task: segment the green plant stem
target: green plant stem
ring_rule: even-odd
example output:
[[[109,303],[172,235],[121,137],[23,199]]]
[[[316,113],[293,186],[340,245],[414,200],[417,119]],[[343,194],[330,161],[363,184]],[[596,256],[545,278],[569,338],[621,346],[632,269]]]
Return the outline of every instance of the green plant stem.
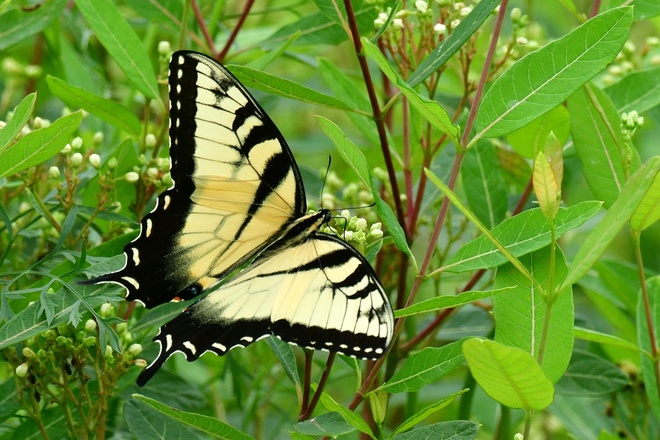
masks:
[[[184,43],[188,22],[189,12],[191,8],[191,0],[184,0],[183,14],[181,20],[181,28],[178,40],[177,48],[181,48],[184,47]]]
[[[640,238],[641,234],[637,231],[633,231],[632,236],[635,249],[635,253],[642,294],[642,298],[644,305],[644,310],[647,327],[648,328],[649,340],[653,362],[658,396],[660,399],[660,358],[657,343],[657,339],[656,330],[654,326],[649,295],[648,293],[641,249],[641,242]]]
[[[525,423],[524,427],[523,436],[523,440],[528,440],[530,435],[532,418],[533,418],[533,410],[527,410],[526,413]]]
[[[356,19],[352,5],[350,0],[344,0],[351,36],[360,67],[365,83],[373,113],[373,117],[376,124],[378,134],[382,153],[384,158],[392,190],[392,197],[396,212],[398,221],[402,227],[406,235],[407,240],[409,241],[408,232],[401,202],[401,197],[387,138],[385,127],[385,121],[378,102],[375,89],[368,66],[367,60],[364,54]]]

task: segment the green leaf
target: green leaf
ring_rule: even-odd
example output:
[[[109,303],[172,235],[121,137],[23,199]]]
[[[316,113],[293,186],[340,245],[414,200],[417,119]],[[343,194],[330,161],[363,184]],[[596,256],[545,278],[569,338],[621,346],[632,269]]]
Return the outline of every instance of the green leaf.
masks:
[[[17,105],[13,112],[13,116],[0,131],[0,154],[8,147],[20,132],[28,121],[32,114],[36,100],[36,92],[28,95]]]
[[[574,338],[583,340],[616,347],[620,347],[637,351],[638,347],[633,343],[619,337],[584,328],[576,327],[574,329]]]
[[[519,257],[548,245],[551,240],[551,233],[547,220],[538,207],[523,212],[502,222],[490,232],[515,256]],[[444,266],[441,270],[458,273],[468,271],[493,268],[504,264],[507,260],[495,246],[483,235],[464,245]],[[578,227],[594,216],[600,209],[601,203],[592,201],[586,201],[567,208],[560,208],[555,220],[556,234],[557,239],[567,231]]]
[[[463,305],[468,304],[510,291],[514,287],[506,287],[487,291],[469,291],[463,292],[457,295],[446,295],[433,298],[416,303],[408,307],[396,310],[394,313],[395,318],[397,318],[442,310],[448,308],[455,308]]]
[[[17,386],[15,377],[11,377],[0,384],[0,423],[13,416],[22,408],[19,403]]]
[[[551,313],[542,368],[545,375],[552,383],[557,382],[570,362],[573,346],[574,311],[572,289],[569,285],[560,292],[550,308],[545,296],[564,279],[567,271],[566,262],[560,248],[556,247],[555,268],[550,268],[550,248],[546,247],[540,250],[519,258],[546,292],[540,292],[515,268],[509,264],[498,269],[495,281],[495,287],[516,285],[512,292],[504,296],[493,298],[493,312],[496,324],[495,341],[510,346],[520,348],[537,358],[542,341],[542,332],[546,313]],[[554,278],[554,286],[548,286],[552,271]]]
[[[562,146],[564,145],[570,132],[569,112],[563,105],[559,105],[549,112],[548,112],[517,130],[510,133],[507,137],[507,141],[513,149],[525,158],[532,159],[536,157],[537,153],[543,149],[547,138],[552,130]]]
[[[365,54],[375,61],[382,71],[400,90],[408,99],[410,104],[434,127],[447,135],[458,145],[459,127],[453,123],[450,116],[442,106],[437,102],[422,96],[416,91],[400,77],[392,66],[387,60],[378,47],[365,38],[362,38],[363,48]]]
[[[295,354],[291,345],[275,337],[270,337],[265,339],[271,349],[280,362],[286,374],[295,386],[300,398],[302,402],[301,384],[296,361]]]
[[[346,422],[342,416],[336,412],[329,412],[305,421],[297,423],[293,427],[298,433],[314,436],[324,436],[335,437],[352,432],[356,429]]]
[[[370,427],[359,415],[339,404],[328,394],[324,390],[320,398],[320,402],[327,411],[339,413],[344,419],[344,420],[361,432],[366,434],[370,437],[374,439],[376,438],[373,433]],[[311,387],[316,391],[316,385]]]
[[[559,207],[559,200],[560,184],[557,180],[550,163],[543,151],[539,151],[534,162],[533,181],[533,188],[540,208],[544,215],[549,221],[556,217]]]
[[[393,434],[395,435],[400,432],[404,432],[410,429],[431,415],[448,406],[458,396],[468,391],[468,389],[463,389],[463,390],[456,392],[437,401],[427,406],[408,418],[396,428]]]
[[[489,16],[494,9],[501,2],[498,0],[483,0],[476,4],[468,16],[461,19],[460,23],[444,41],[437,47],[422,61],[414,72],[409,77],[408,82],[413,88],[434,73],[449,60],[480,27]]]
[[[97,38],[112,57],[134,87],[147,97],[159,101],[160,94],[152,64],[142,42],[135,33],[133,29],[126,21],[119,11],[116,5],[111,0],[75,0],[76,5],[84,16]]]
[[[582,165],[582,169],[589,186],[596,197],[604,202],[605,207],[609,208],[617,198],[626,179],[626,175],[623,163],[625,159],[621,154],[623,147],[623,139],[620,126],[620,116],[605,93],[595,87],[588,85],[575,92],[568,100],[568,107],[571,117],[572,135],[575,149]]]
[[[484,95],[477,118],[476,123],[478,133],[471,143],[482,137],[498,137],[516,130],[558,106],[575,91],[607,66],[617,55],[627,39],[633,16],[632,8],[618,8],[599,14],[570,33],[523,57],[501,75]]]
[[[5,177],[17,173],[33,166],[38,165],[46,161],[59,152],[70,140],[75,130],[77,130],[82,120],[82,112],[76,112],[60,118],[53,122],[50,126],[33,131],[22,138],[12,146],[0,152],[0,177]]]
[[[573,354],[568,368],[562,377],[556,385],[556,390],[557,394],[590,397],[601,396],[613,393],[621,389],[630,383],[627,375],[612,362],[587,351],[576,350]]]
[[[355,144],[349,139],[345,135],[338,126],[328,119],[318,116],[322,128],[326,134],[333,142],[344,160],[355,172],[363,183],[371,190],[378,214],[385,225],[397,248],[403,252],[411,258],[415,265],[414,258],[406,240],[405,233],[397,220],[395,215],[390,206],[381,199],[379,194],[373,183],[368,162],[363,154]]]
[[[652,225],[660,219],[660,173],[658,173],[648,190],[648,191],[633,214],[630,224],[633,230],[640,232]]]
[[[478,142],[473,148],[466,152],[461,170],[464,190],[471,210],[485,226],[491,229],[503,220],[507,211],[508,195],[499,165],[496,149],[489,141]]]
[[[133,394],[133,397],[145,403],[157,411],[169,417],[182,423],[193,427],[211,436],[223,439],[236,440],[249,440],[254,438],[233,427],[220,421],[217,418],[178,410],[168,406],[155,400],[139,394]]]
[[[641,113],[653,108],[660,104],[660,67],[631,73],[613,85],[604,90],[610,98],[615,106],[618,113],[629,112],[634,110]]]
[[[460,420],[442,422],[414,429],[408,432],[396,434],[390,440],[427,440],[431,439],[446,440],[471,440],[476,438],[479,430],[480,425],[471,421]]]
[[[388,381],[380,386],[377,391],[385,391],[392,394],[403,392],[413,392],[417,391],[426,385],[433,383],[442,377],[452,372],[461,365],[464,359],[461,350],[461,345],[462,341],[457,341],[441,347],[428,347],[410,356]]]
[[[639,168],[624,185],[619,196],[600,222],[593,228],[582,244],[569,267],[569,271],[562,287],[576,283],[596,262],[604,252],[608,245],[623,226],[628,222],[655,179],[660,167],[660,155],[652,158]]]
[[[660,4],[655,0],[610,0],[610,6],[612,7],[621,5],[625,4],[627,5],[632,4],[634,7],[635,15],[635,19],[639,20],[652,18],[660,15]]]
[[[507,346],[483,338],[470,338],[463,343],[463,351],[473,376],[477,382],[491,398],[510,408],[522,408],[526,410],[542,410],[552,403],[554,392],[553,385],[544,374],[535,358],[521,349]]]
[[[184,440],[194,438],[196,434],[195,431],[187,427],[180,422],[172,419],[160,413],[144,403],[137,401],[127,401],[123,408],[124,419],[129,430],[134,436],[142,440]]]
[[[649,356],[641,353],[641,367],[647,398],[653,412],[657,418],[660,418],[660,398],[658,388],[660,386],[656,372],[660,359],[653,359]],[[650,323],[657,341],[659,336],[660,322],[660,275],[647,280],[646,286],[648,294]],[[638,332],[638,344],[641,352],[652,353],[649,324],[643,295],[639,293],[636,314],[636,321]]]
[[[183,2],[180,0],[123,0],[127,5],[136,12],[139,17],[148,20],[149,23],[156,23],[163,24],[170,29],[179,32],[181,25],[181,18],[183,15]]]
[[[58,78],[48,75],[46,79],[51,92],[69,106],[82,108],[114,126],[135,136],[140,134],[142,127],[139,119],[131,113],[129,109],[120,104],[108,99],[100,97],[81,88],[73,86]]]
[[[303,102],[316,104],[347,111],[355,111],[355,109],[346,105],[345,103],[331,96],[319,92],[292,81],[263,72],[258,71],[244,66],[230,65],[226,66],[243,85],[276,95],[285,97]]]
[[[61,16],[66,6],[66,0],[53,0],[41,3],[38,7],[28,10],[24,10],[19,7],[11,9],[0,15],[0,50],[4,50],[29,37],[43,30],[53,21]]]

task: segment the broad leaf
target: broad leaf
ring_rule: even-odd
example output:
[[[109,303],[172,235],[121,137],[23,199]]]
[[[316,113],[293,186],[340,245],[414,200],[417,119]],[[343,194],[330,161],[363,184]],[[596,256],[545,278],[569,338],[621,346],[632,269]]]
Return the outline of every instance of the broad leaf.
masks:
[[[543,149],[547,138],[551,131],[555,134],[561,145],[564,145],[570,132],[569,114],[565,106],[561,105],[508,135],[507,140],[511,147],[522,156],[529,159],[536,157],[537,153]]]
[[[38,165],[46,161],[62,150],[67,143],[71,140],[73,134],[78,128],[82,120],[82,116],[81,112],[76,112],[60,118],[53,122],[50,126],[33,131],[22,138],[12,146],[0,152],[0,177],[5,177],[19,172],[33,166]]]
[[[660,67],[631,73],[613,85],[604,90],[611,99],[619,113],[634,111],[641,113],[651,109],[660,104]]]
[[[428,440],[432,439],[443,440],[471,440],[476,438],[479,430],[480,425],[474,422],[463,420],[454,420],[434,424],[417,428],[407,432],[394,435],[390,440]]]
[[[660,219],[660,173],[658,173],[655,178],[648,191],[633,214],[630,224],[633,229],[640,232],[652,225]]]
[[[498,269],[494,287],[517,285],[518,286],[505,296],[494,296],[493,301],[493,312],[496,323],[495,341],[524,350],[537,358],[541,347],[545,315],[550,312],[550,322],[547,331],[542,369],[548,379],[553,383],[557,382],[564,372],[570,361],[573,345],[574,310],[572,288],[569,286],[560,291],[551,306],[544,294],[558,285],[566,275],[567,269],[565,260],[560,248],[556,247],[555,268],[550,268],[550,248],[546,247],[540,250],[520,258],[521,262],[526,266],[535,279],[547,292],[540,292],[515,268],[510,263]],[[548,285],[553,276],[553,286]]]
[[[119,11],[115,3],[109,0],[75,0],[77,7],[85,17],[94,34],[112,57],[134,87],[147,97],[158,101],[160,95],[155,73],[146,49],[134,30],[126,21]]]
[[[6,12],[0,15],[0,50],[3,50],[45,29],[52,22],[61,16],[66,6],[66,0],[53,0],[45,2],[37,7],[29,10],[23,10],[20,6],[10,9]],[[3,9],[7,6],[7,2],[3,2]]]
[[[527,410],[540,410],[545,408],[552,402],[554,393],[553,385],[544,374],[537,362],[530,354],[520,349],[503,345],[486,339],[476,338],[470,338],[463,343],[463,351],[473,376],[477,382],[489,396],[502,404],[511,408],[521,408]]]
[[[630,382],[627,375],[613,363],[592,353],[580,350],[576,350],[573,354],[568,368],[562,377],[556,385],[556,390],[557,394],[580,396],[599,396],[608,395],[617,391],[630,384]]]
[[[16,107],[11,118],[1,130],[0,128],[0,153],[7,148],[20,132],[28,121],[32,114],[36,100],[36,93],[31,93],[24,98]]]
[[[116,102],[96,95],[81,88],[72,85],[58,78],[48,75],[46,79],[51,92],[58,97],[70,107],[78,107],[82,108],[114,126],[127,132],[135,136],[139,135],[142,129],[140,121],[129,109]]]
[[[502,222],[490,232],[515,256],[521,256],[539,249],[549,244],[551,239],[550,229],[547,220],[539,209],[535,208],[523,212]],[[457,272],[470,271],[485,268],[493,268],[505,263],[506,259],[496,247],[485,237],[481,236],[463,246],[443,267],[442,271]],[[587,201],[568,208],[560,208],[555,223],[557,239],[567,231],[578,227],[595,215],[600,209],[601,205],[599,202]]]
[[[329,412],[296,424],[292,428],[299,433],[314,436],[324,436],[335,437],[352,432],[356,429],[346,422],[342,416],[336,412]]]
[[[617,8],[598,15],[563,37],[523,57],[501,75],[484,95],[476,122],[478,133],[471,143],[481,137],[498,137],[516,130],[558,106],[575,91],[607,66],[617,55],[627,39],[633,18],[632,8]]]
[[[139,394],[135,394],[132,396],[159,412],[186,425],[191,426],[213,437],[234,440],[252,440],[254,438],[227,424],[222,422],[216,418],[204,415],[181,411],[166,405],[155,400]]]
[[[389,380],[378,388],[379,391],[386,391],[393,394],[403,392],[410,392],[417,391],[426,385],[435,382],[440,378],[454,371],[464,360],[461,350],[461,345],[462,341],[457,341],[439,348],[435,347],[428,347],[410,356]]]
[[[457,295],[446,295],[433,298],[416,303],[408,307],[396,310],[394,314],[396,318],[442,310],[448,308],[453,308],[478,301],[510,291],[513,287],[504,287],[504,288],[485,291],[469,291],[463,292]]]

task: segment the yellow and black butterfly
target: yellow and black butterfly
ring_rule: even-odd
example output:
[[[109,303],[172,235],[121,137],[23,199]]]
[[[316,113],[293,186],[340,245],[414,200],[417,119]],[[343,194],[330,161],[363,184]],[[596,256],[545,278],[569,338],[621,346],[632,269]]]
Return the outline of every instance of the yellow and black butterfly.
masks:
[[[330,220],[328,209],[306,215],[306,201],[300,173],[290,150],[280,132],[265,112],[235,77],[210,57],[190,51],[179,51],[172,55],[169,74],[171,176],[175,185],[158,196],[156,207],[141,220],[141,234],[124,248],[126,263],[121,270],[92,279],[88,283],[118,283],[127,289],[126,299],[139,301],[149,308],[177,299],[191,299],[217,284],[236,269],[249,262],[244,270],[162,327],[154,340],[160,344],[160,355],[139,375],[138,384],[143,386],[174,352],[182,352],[190,362],[209,350],[221,356],[236,346],[244,347],[270,334],[299,346],[336,352],[359,358],[376,359],[384,353],[392,338],[393,316],[388,298],[369,263],[353,248],[337,237],[319,232],[319,228]]]

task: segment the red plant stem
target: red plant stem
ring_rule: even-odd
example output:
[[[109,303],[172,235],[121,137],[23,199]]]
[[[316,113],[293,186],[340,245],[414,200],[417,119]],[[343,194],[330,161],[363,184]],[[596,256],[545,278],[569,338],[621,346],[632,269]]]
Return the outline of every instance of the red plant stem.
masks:
[[[311,350],[304,350],[305,362],[304,376],[303,383],[303,393],[300,412],[299,417],[301,417],[307,410],[309,403],[309,398],[311,382],[311,376],[313,353]]]
[[[299,417],[299,421],[303,421],[308,419],[310,417],[319,401],[328,378],[335,358],[337,353],[331,351],[328,356],[327,362],[321,377],[316,391],[309,405],[305,411]]]
[[[461,139],[461,149],[456,155],[448,183],[448,188],[454,188],[465,153],[463,149],[469,138],[469,134],[472,128],[483,91],[488,78],[488,73],[496,48],[509,0],[502,0],[491,40],[475,95],[466,126]],[[412,304],[424,280],[424,275],[429,265],[448,210],[449,200],[445,197],[443,201],[427,251],[420,268],[420,273],[415,279],[406,306]],[[364,394],[368,391],[379,370],[392,348],[393,344],[391,344],[384,356],[377,361],[367,375],[360,389],[355,395],[349,406],[351,410],[356,408],[361,402]],[[393,340],[396,341],[405,321],[405,317],[398,320],[395,326]],[[345,0],[348,10],[351,1]]]
[[[601,0],[594,0],[594,3],[592,4],[592,8],[589,15],[589,18],[592,18],[596,16],[600,10]]]
[[[204,36],[205,41],[212,56],[215,56],[216,53],[214,44],[213,39],[210,35],[207,27],[196,0],[191,0],[191,4],[197,21]]]
[[[401,200],[400,192],[388,143],[385,128],[383,115],[380,108],[376,94],[375,88],[370,74],[366,58],[362,50],[363,49],[357,24],[353,8],[350,0],[344,0],[351,35],[362,74],[364,78],[376,125],[382,151],[392,189],[392,196],[396,211],[398,221],[406,234],[406,238],[409,239],[404,215]]]
[[[219,62],[223,62],[240,29],[241,29],[254,3],[254,0],[247,0],[245,4],[244,8],[239,19],[225,45],[216,58]]]

